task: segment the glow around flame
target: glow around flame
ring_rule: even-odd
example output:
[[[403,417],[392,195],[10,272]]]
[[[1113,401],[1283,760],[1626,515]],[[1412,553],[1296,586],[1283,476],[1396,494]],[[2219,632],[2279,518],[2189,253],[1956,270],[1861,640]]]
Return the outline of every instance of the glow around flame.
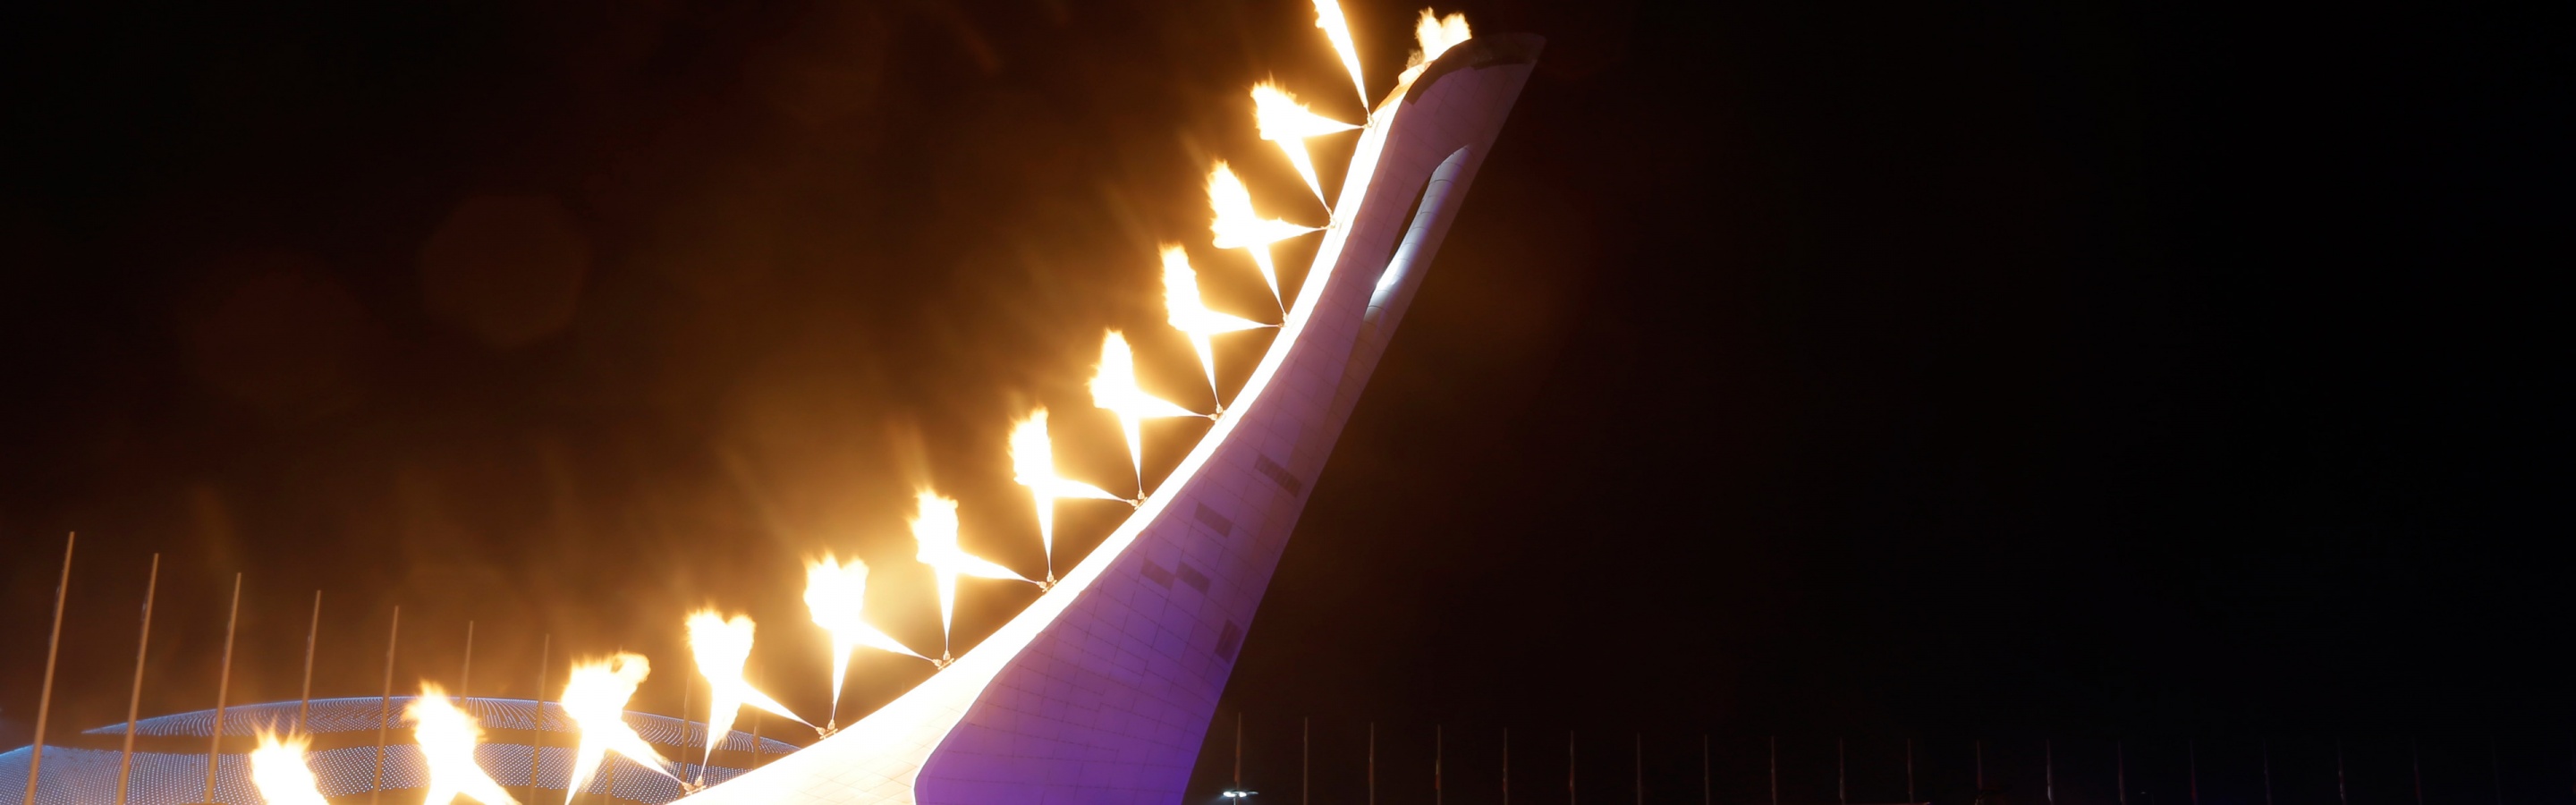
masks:
[[[1277,144],[1312,191],[1329,207],[1333,200],[1325,198],[1304,139],[1359,128],[1314,113],[1276,85],[1265,82],[1253,87],[1250,93],[1255,105],[1255,120],[1261,138]]]
[[[807,567],[808,584],[804,597],[814,623],[831,635],[833,655],[832,700],[835,712],[844,686],[849,658],[855,648],[862,646],[929,660],[868,623],[865,617],[865,598],[868,567],[856,557],[843,564],[827,553],[823,558],[810,561]],[[836,726],[836,720],[827,719],[831,726]]]
[[[933,570],[936,579],[945,644],[952,629],[957,580],[960,575],[997,579],[1031,581],[1005,567],[966,553],[960,544],[956,501],[925,490],[917,493],[917,515],[909,524],[917,545],[916,559]]]
[[[406,707],[404,716],[413,726],[417,746],[423,756],[428,773],[428,795],[425,802],[446,805],[460,795],[486,805],[516,805],[517,801],[478,764],[475,754],[482,733],[473,716],[459,708],[446,697],[441,686],[424,683],[421,695]]]
[[[1219,248],[1243,248],[1249,250],[1276,301],[1281,300],[1279,284],[1269,249],[1269,244],[1318,229],[1258,216],[1248,190],[1223,160],[1214,163],[1208,183],[1210,202],[1214,216],[1211,226],[1213,245]]]
[[[261,799],[268,805],[328,805],[326,798],[319,793],[317,781],[307,762],[305,753],[311,738],[300,734],[282,737],[262,730],[258,735],[258,746],[249,755],[251,780]]]
[[[639,685],[650,675],[650,661],[642,655],[622,652],[603,660],[575,664],[560,703],[569,718],[576,723],[578,742],[571,775],[567,779],[568,790],[578,792],[587,786],[609,752],[615,752],[675,781],[679,779],[665,768],[670,763],[624,721],[625,707]]]
[[[1176,245],[1165,245],[1161,252],[1168,322],[1189,337],[1199,357],[1213,395],[1218,394],[1212,348],[1212,335],[1268,326],[1260,323],[1211,310],[1205,306],[1198,286],[1196,273],[1190,264],[1183,248]]]
[[[743,614],[727,618],[711,610],[700,610],[689,615],[686,621],[688,640],[699,672],[710,684],[707,752],[701,763],[711,760],[713,750],[722,737],[728,735],[741,707],[748,705],[812,726],[806,721],[751,685],[743,676],[754,642],[756,623]]]
[[[1090,485],[1066,479],[1056,474],[1047,423],[1048,414],[1045,408],[1038,408],[1014,427],[1009,441],[1016,481],[1030,488],[1035,504],[1043,549],[1047,557],[1049,582],[1053,582],[1052,559],[1052,537],[1055,501],[1062,499],[1086,499],[1121,500],[1114,495]]]
[[[1337,0],[1315,0],[1317,15],[1317,27],[1323,30],[1350,77],[1360,98],[1363,108],[1368,108],[1368,102],[1364,78],[1349,25]]]
[[[1112,330],[1105,337],[1101,362],[1090,386],[1095,406],[1110,411],[1119,419],[1137,475],[1139,495],[1143,495],[1141,468],[1141,420],[1150,417],[1192,417],[1200,415],[1145,393],[1138,385],[1131,348],[1120,332]]]

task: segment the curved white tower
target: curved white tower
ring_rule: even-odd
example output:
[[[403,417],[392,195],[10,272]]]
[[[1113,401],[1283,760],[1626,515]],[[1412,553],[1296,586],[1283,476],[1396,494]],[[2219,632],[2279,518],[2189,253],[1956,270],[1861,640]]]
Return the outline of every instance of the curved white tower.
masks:
[[[1043,803],[1178,803],[1234,660],[1311,487],[1543,46],[1535,35],[1481,36],[1452,48],[1375,111],[1354,155],[1335,216],[1279,335],[1227,412],[1139,511],[1035,603],[963,657],[877,712],[802,751],[683,800],[696,805],[776,805],[792,803],[926,803],[932,805],[1039,805]]]

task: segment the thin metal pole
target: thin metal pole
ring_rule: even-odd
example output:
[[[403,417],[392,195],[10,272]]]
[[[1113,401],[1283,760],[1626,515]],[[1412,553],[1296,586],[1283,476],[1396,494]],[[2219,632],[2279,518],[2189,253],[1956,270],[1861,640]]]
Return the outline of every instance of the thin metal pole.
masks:
[[[2053,757],[2053,739],[2044,739],[2044,790],[2046,802],[2050,805],[2055,805],[2054,792]]]
[[[2410,765],[2413,777],[2414,798],[2416,805],[2422,805],[2423,800],[2422,791],[2422,778],[2420,762],[2420,754],[2416,741],[2410,739],[2409,743],[2410,755]]]
[[[475,633],[475,622],[469,619],[464,647],[462,665],[457,695],[460,707],[468,706],[470,699],[470,679]],[[685,719],[685,709],[683,713]]]
[[[76,531],[68,536],[61,575],[58,585],[46,666],[41,687],[39,707],[31,749],[30,764],[24,798],[25,805],[31,805],[35,802],[44,745],[44,735],[50,707],[50,693],[55,673],[63,616],[67,601],[68,580],[76,543]]]
[[[238,618],[239,597],[242,583],[242,574],[237,572],[228,618],[226,636],[219,674],[218,698],[211,733],[204,790],[204,802],[216,802],[214,792],[219,764],[218,752],[223,734],[223,726],[228,692],[230,667]]]
[[[688,721],[694,688],[695,675],[683,674],[681,678],[683,687],[683,697],[681,710],[681,744],[685,754],[696,753],[699,747],[693,746],[693,742],[689,736],[691,723]],[[700,771],[697,777],[697,783],[703,785],[704,771],[707,764],[702,760]],[[711,731],[713,714],[713,698],[711,693],[711,708],[710,717],[707,727]],[[710,733],[706,740],[711,744],[715,737]],[[700,756],[711,759],[711,751]]]
[[[390,717],[390,696],[399,629],[399,605],[393,608],[388,642],[382,695],[380,699],[379,732],[375,755],[374,777],[369,800],[371,805],[380,801],[386,760],[387,733]]]
[[[530,721],[531,733],[531,761],[527,777],[530,803],[535,803],[537,799],[539,760],[541,756],[545,731],[543,727],[544,694],[550,650],[550,632],[541,637],[540,661],[538,679],[532,699],[533,708]],[[753,749],[756,768],[759,747],[756,725]]]
[[[129,700],[129,708],[120,761],[116,805],[125,805],[128,796],[134,741],[139,710],[139,698],[142,685],[150,631],[151,616],[157,585],[158,553],[152,555],[150,573],[148,577],[146,597],[143,603],[141,625],[135,669]]]
[[[318,626],[323,591],[316,589],[309,626],[296,729],[301,733],[309,733],[308,723],[312,672],[318,639]]]
[[[2268,739],[2260,744],[2261,754],[2265,805],[2273,805],[2272,779],[2269,762]]]
[[[1905,763],[1907,794],[1907,802],[1912,803],[1920,802],[1916,796],[1915,771],[1912,750],[1912,741],[1909,736],[1904,742],[1905,750]]]
[[[1845,739],[1838,737],[1836,741],[1837,759],[1837,801],[1844,805],[1848,804],[1847,785]]]

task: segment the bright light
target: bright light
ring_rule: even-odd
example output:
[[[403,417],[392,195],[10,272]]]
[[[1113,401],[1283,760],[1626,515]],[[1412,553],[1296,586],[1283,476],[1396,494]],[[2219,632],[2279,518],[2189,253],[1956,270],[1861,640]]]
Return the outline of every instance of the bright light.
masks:
[[[957,578],[961,575],[1033,582],[1007,568],[965,552],[959,542],[959,524],[956,501],[927,490],[917,493],[917,515],[910,523],[911,531],[917,542],[916,559],[933,570],[937,584],[943,632],[943,656],[951,656],[946,646],[952,630]]]
[[[1030,488],[1035,503],[1043,549],[1047,557],[1048,567],[1047,584],[1055,582],[1052,564],[1052,538],[1055,502],[1064,499],[1122,500],[1114,495],[1090,485],[1063,478],[1056,474],[1047,424],[1048,413],[1044,408],[1037,408],[1028,418],[1015,426],[1010,437],[1010,449],[1017,482]]]
[[[1101,362],[1090,388],[1096,407],[1109,410],[1119,418],[1136,472],[1140,499],[1144,493],[1141,471],[1141,420],[1150,417],[1194,417],[1200,415],[1145,393],[1138,386],[1131,349],[1119,331],[1111,330],[1105,337]]]
[[[1248,190],[1223,160],[1214,162],[1208,183],[1209,197],[1214,217],[1211,224],[1214,246],[1221,249],[1243,248],[1249,251],[1277,302],[1282,300],[1277,274],[1269,249],[1269,244],[1318,229],[1275,219],[1261,218],[1255,210]]]
[[[476,746],[480,743],[481,731],[474,718],[449,700],[438,685],[423,683],[422,694],[406,707],[404,717],[414,725],[415,739],[428,770],[428,795],[424,802],[446,805],[460,795],[486,805],[516,805],[516,800],[479,765],[475,757]]]
[[[1276,85],[1265,82],[1252,87],[1251,96],[1255,103],[1256,124],[1260,137],[1278,145],[1301,177],[1320,200],[1330,207],[1333,200],[1325,198],[1305,140],[1311,137],[1359,128],[1355,125],[1317,115]]]
[[[258,746],[249,754],[250,774],[254,786],[262,800],[269,805],[328,805],[327,800],[319,793],[316,779],[307,762],[305,751],[310,741],[309,735],[295,735],[283,737],[263,730],[258,733]]]
[[[1218,394],[1212,347],[1212,335],[1269,326],[1212,310],[1205,306],[1198,286],[1197,277],[1184,250],[1178,245],[1165,245],[1161,253],[1168,323],[1189,337],[1201,361],[1204,373],[1209,381],[1213,397]]]
[[[1364,108],[1368,106],[1364,77],[1357,55],[1356,48],[1348,23],[1337,0],[1315,0],[1317,15],[1316,26],[1324,31],[1352,81]]]
[[[812,726],[767,695],[756,689],[744,678],[744,670],[754,643],[756,624],[746,616],[723,617],[711,610],[700,610],[689,615],[686,621],[688,640],[699,672],[707,680],[710,690],[707,741],[701,769],[711,758],[715,746],[728,734],[741,706],[749,705]]]
[[[865,617],[865,596],[868,567],[856,557],[843,565],[828,553],[821,558],[809,561],[807,568],[808,585],[804,598],[814,623],[831,634],[833,663],[832,700],[835,714],[844,685],[849,658],[855,648],[862,646],[929,660],[868,623]],[[836,717],[827,720],[827,727],[837,727]]]
[[[574,664],[560,704],[576,726],[578,742],[571,775],[566,779],[569,790],[577,792],[585,788],[609,752],[615,752],[677,782],[678,778],[665,768],[670,763],[624,721],[625,705],[650,672],[650,660],[639,654],[621,652],[606,660]]]

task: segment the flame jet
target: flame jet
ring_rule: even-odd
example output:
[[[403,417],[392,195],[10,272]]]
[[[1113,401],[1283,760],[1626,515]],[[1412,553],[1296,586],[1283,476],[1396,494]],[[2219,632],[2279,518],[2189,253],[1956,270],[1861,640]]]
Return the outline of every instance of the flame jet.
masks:
[[[474,718],[449,700],[440,686],[424,683],[421,695],[405,708],[405,719],[413,723],[416,743],[424,758],[428,773],[426,805],[448,805],[460,795],[486,805],[517,805],[517,801],[481,768],[475,758],[475,750],[481,739],[481,731]]]
[[[932,569],[936,578],[943,632],[943,665],[954,658],[947,644],[952,627],[957,580],[960,575],[1033,582],[1003,566],[966,553],[958,541],[957,502],[926,490],[917,494],[917,515],[910,523],[912,533],[918,543],[916,559]]]
[[[1261,217],[1255,211],[1248,189],[1221,159],[1214,163],[1208,183],[1210,201],[1214,216],[1211,225],[1214,246],[1221,249],[1243,248],[1249,251],[1274,297],[1284,311],[1284,302],[1269,248],[1269,244],[1319,229]]]
[[[767,695],[754,688],[743,676],[754,642],[756,623],[746,616],[723,617],[712,610],[700,610],[689,615],[686,621],[688,639],[699,672],[708,682],[710,687],[708,733],[699,779],[703,782],[704,764],[711,761],[713,749],[729,732],[741,706],[749,705],[812,726]]]
[[[1354,129],[1359,127],[1315,114],[1284,90],[1265,81],[1253,87],[1250,93],[1255,105],[1256,126],[1262,139],[1273,142],[1280,148],[1316,197],[1330,208],[1333,200],[1325,198],[1305,140],[1312,137]]]
[[[307,762],[305,751],[309,744],[310,738],[301,734],[283,737],[263,730],[258,733],[258,746],[249,755],[251,781],[261,799],[268,805],[328,805],[326,798],[319,793],[317,781]]]
[[[1472,32],[1464,13],[1453,13],[1443,18],[1426,8],[1421,11],[1417,22],[1416,35],[1418,50],[1413,53],[1398,81],[1398,88],[1409,86],[1434,61],[1451,48],[1472,38]]]
[[[1201,415],[1147,394],[1138,386],[1131,349],[1120,331],[1111,330],[1105,337],[1101,362],[1090,388],[1096,407],[1112,411],[1120,421],[1136,473],[1140,501],[1145,493],[1141,472],[1141,420],[1150,417],[1196,417]]]
[[[865,617],[865,596],[868,567],[856,557],[844,565],[828,553],[822,558],[810,561],[807,567],[808,586],[804,597],[814,622],[831,635],[834,671],[832,686],[834,717],[827,719],[826,732],[836,731],[837,703],[843,689],[850,655],[855,648],[862,646],[929,660],[868,623]]]
[[[640,654],[621,652],[608,659],[575,664],[559,704],[576,725],[578,741],[572,772],[567,780],[568,797],[578,794],[594,776],[609,752],[616,752],[655,772],[678,782],[678,777],[665,768],[670,764],[623,720],[625,705],[650,672],[650,661]]]
[[[1369,108],[1370,104],[1366,93],[1365,82],[1348,22],[1337,0],[1314,0],[1317,16],[1316,26],[1324,31],[1336,53],[1352,80],[1363,109]]]
[[[1198,285],[1197,276],[1181,246],[1165,245],[1161,252],[1168,323],[1188,336],[1200,359],[1215,400],[1220,393],[1216,379],[1212,347],[1212,335],[1271,326],[1211,310],[1205,306]],[[1218,398],[1218,411],[1222,411],[1222,400]]]
[[[1009,442],[1017,482],[1029,488],[1035,501],[1042,546],[1047,558],[1047,576],[1045,584],[1051,587],[1056,580],[1052,567],[1052,535],[1056,501],[1066,499],[1123,500],[1097,487],[1060,477],[1056,473],[1047,426],[1048,412],[1038,407],[1028,418],[1014,427]]]

